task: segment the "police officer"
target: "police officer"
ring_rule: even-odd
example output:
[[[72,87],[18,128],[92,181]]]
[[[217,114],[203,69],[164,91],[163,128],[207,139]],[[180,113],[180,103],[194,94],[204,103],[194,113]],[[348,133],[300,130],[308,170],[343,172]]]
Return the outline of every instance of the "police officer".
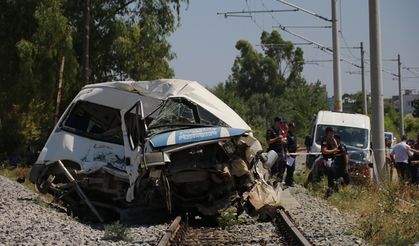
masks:
[[[326,172],[328,179],[328,189],[326,195],[326,196],[330,196],[336,188],[334,180],[335,180],[334,164],[335,154],[339,152],[338,145],[335,139],[334,138],[334,131],[332,127],[326,127],[325,132],[326,136],[322,139],[321,144],[321,150],[323,162],[323,164],[325,167]]]
[[[417,152],[415,152],[413,156],[411,158],[410,165],[411,179],[411,183],[414,185],[419,185],[419,174],[418,176],[419,170],[419,153]],[[418,150],[419,150],[419,135],[418,133],[416,140],[416,141],[413,146],[413,149]]]
[[[335,160],[334,164],[335,168],[336,179],[343,178],[344,182],[347,186],[350,182],[350,178],[348,168],[348,162],[349,160],[346,146],[341,141],[341,139],[339,135],[334,135],[334,139],[335,139],[338,146],[339,153],[338,151],[335,156]]]
[[[293,123],[289,123],[288,126],[287,139],[287,143],[286,145],[288,154],[289,153],[296,153],[297,149],[297,139],[295,133],[295,124]],[[285,185],[288,186],[292,186],[294,185],[294,181],[293,176],[295,169],[295,165],[296,155],[288,155],[287,159],[286,168],[286,172]]]
[[[273,126],[269,129],[267,130],[266,135],[266,139],[267,143],[269,146],[268,151],[273,150],[278,154],[278,159],[276,163],[272,166],[271,171],[273,175],[279,175],[281,172],[280,168],[281,170],[282,162],[284,161],[285,153],[285,140],[283,136],[283,132],[281,128],[283,125],[282,119],[278,117],[275,117]]]

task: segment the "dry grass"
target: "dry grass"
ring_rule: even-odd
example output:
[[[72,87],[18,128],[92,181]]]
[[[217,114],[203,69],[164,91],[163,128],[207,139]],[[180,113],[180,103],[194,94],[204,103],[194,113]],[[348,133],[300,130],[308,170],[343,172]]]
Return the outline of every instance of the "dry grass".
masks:
[[[31,168],[29,167],[17,167],[13,168],[4,166],[5,165],[0,165],[0,175],[3,176],[4,176],[14,181],[16,181],[19,177],[23,177],[25,178],[25,182],[22,184],[26,187],[34,191],[36,191],[34,184],[33,184],[29,181],[29,177]]]
[[[357,227],[355,233],[373,245],[412,245],[419,242],[419,189],[413,186],[401,184],[397,182],[386,180],[378,187],[372,184],[342,187],[339,187],[339,192],[335,192],[332,196],[328,198],[328,202],[342,211],[355,215]],[[320,183],[310,185],[308,189],[311,195],[324,198],[327,185],[325,176]],[[308,169],[303,174],[297,174],[295,182],[302,185],[308,174]]]
[[[412,186],[393,183],[386,181],[378,188],[371,186],[364,186],[346,187],[340,190],[340,192],[333,194],[329,200],[331,204],[345,211],[357,214],[357,228],[356,233],[373,245],[411,245],[419,241],[419,192],[417,188]]]

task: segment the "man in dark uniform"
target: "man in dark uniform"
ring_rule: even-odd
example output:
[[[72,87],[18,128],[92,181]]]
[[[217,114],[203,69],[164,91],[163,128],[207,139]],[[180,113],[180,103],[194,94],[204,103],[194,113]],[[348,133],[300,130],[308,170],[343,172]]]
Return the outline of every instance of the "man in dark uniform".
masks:
[[[269,129],[267,130],[266,135],[266,139],[269,146],[268,151],[273,150],[278,154],[278,159],[276,163],[272,166],[271,171],[273,175],[278,175],[280,172],[280,167],[284,159],[285,154],[284,147],[283,137],[281,127],[282,123],[282,119],[278,117],[275,117],[273,126]]]
[[[412,185],[419,185],[419,175],[418,177],[419,169],[419,153],[417,152],[416,151],[412,157],[411,155],[410,161],[410,165],[411,181]],[[413,145],[412,148],[416,150],[419,150],[419,135],[418,133],[416,141]]]
[[[330,196],[336,188],[334,180],[335,180],[334,165],[335,154],[339,152],[338,145],[335,139],[334,138],[334,132],[333,128],[329,127],[327,127],[325,131],[326,136],[322,139],[321,144],[321,152],[322,154],[323,164],[325,167],[326,172],[328,179],[328,189],[326,195],[326,196]]]
[[[338,179],[342,177],[344,181],[344,184],[348,185],[350,182],[350,178],[348,170],[348,164],[349,160],[346,146],[341,142],[341,140],[340,136],[336,135],[334,135],[334,137],[338,146],[339,153],[338,151],[335,156],[335,178]]]
[[[297,139],[295,135],[295,125],[294,123],[290,123],[289,125],[288,123],[287,142],[286,146],[287,148],[287,152],[290,153],[296,153],[297,151]],[[293,176],[295,169],[295,165],[296,155],[288,155],[287,159],[286,168],[286,172],[285,185],[288,186],[292,186],[294,185],[294,181]]]

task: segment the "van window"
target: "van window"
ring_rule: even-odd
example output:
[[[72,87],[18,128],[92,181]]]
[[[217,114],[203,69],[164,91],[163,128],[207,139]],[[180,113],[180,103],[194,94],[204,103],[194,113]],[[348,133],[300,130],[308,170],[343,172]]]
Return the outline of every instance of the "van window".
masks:
[[[348,146],[351,146],[364,149],[368,147],[368,131],[367,129],[351,127],[331,125],[319,125],[317,126],[316,135],[316,140],[315,138],[316,143],[320,145],[322,139],[325,135],[325,131],[326,127],[332,127],[334,130],[336,135],[338,135],[341,137],[341,141]]]
[[[186,99],[182,98],[169,98],[162,107],[160,111],[154,113],[158,115],[151,115],[154,119],[149,125],[149,132],[151,135],[164,130],[171,129],[177,129],[185,127],[192,127],[215,126],[221,126],[228,127],[228,125],[208,111],[199,105],[193,103]]]
[[[121,127],[121,122],[120,111],[117,109],[93,103],[85,101],[78,101],[71,109],[61,125],[61,128],[66,131],[97,140],[123,145],[123,139]]]
[[[142,132],[142,130],[146,131],[145,130],[142,119],[141,111],[138,104],[136,104],[130,111],[126,113],[124,117],[127,130],[128,138],[131,149],[133,150],[139,146],[144,140],[143,138],[146,132]]]

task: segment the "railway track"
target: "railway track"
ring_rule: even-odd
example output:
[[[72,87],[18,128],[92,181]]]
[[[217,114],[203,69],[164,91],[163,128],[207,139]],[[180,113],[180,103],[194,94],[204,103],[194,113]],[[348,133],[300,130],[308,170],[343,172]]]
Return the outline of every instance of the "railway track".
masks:
[[[259,222],[254,224],[235,226],[223,229],[219,228],[193,225],[189,225],[188,221],[180,216],[176,217],[168,228],[158,244],[159,246],[174,245],[301,245],[305,246],[311,244],[296,227],[286,212],[282,209],[278,209],[276,218],[271,222],[263,223]]]

